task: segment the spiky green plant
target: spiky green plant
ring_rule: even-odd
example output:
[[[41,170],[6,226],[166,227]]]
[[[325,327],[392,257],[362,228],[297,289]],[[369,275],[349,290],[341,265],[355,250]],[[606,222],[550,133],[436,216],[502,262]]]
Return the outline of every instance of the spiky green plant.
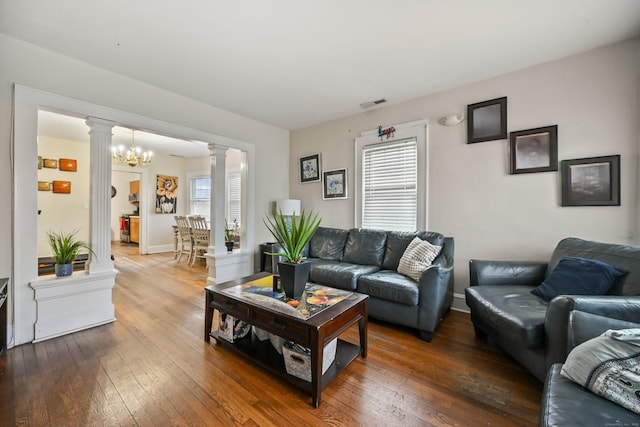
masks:
[[[273,219],[269,218],[263,219],[264,223],[276,240],[281,248],[281,252],[270,254],[283,257],[287,262],[294,263],[298,263],[302,262],[303,258],[301,254],[304,248],[310,240],[320,225],[321,219],[318,218],[318,214],[310,213],[308,216],[303,209],[297,220],[295,215],[291,217],[291,222],[289,226],[287,219],[280,210]]]
[[[71,264],[78,256],[81,249],[86,249],[90,252],[95,255],[95,253],[86,242],[78,239],[75,236],[78,230],[77,229],[71,232],[59,232],[49,231],[47,234],[50,246],[53,251],[56,263],[61,264]]]

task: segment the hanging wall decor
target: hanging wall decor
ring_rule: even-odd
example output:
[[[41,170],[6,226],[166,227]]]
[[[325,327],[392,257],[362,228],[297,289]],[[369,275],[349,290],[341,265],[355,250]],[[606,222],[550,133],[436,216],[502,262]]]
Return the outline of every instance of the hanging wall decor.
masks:
[[[327,200],[336,199],[347,199],[347,169],[335,169],[337,170],[323,171],[323,199]]]
[[[178,181],[178,177],[165,175],[157,175],[156,203],[155,212],[161,214],[175,214],[177,211],[177,201]]]
[[[58,161],[54,159],[43,159],[43,164],[45,168],[52,168],[57,169],[58,167]]]
[[[396,131],[394,127],[390,127],[385,129],[382,128],[382,126],[379,126],[378,131],[378,136],[379,136],[381,141],[382,141],[384,136],[386,136],[386,140],[395,136],[395,131]]]
[[[510,133],[511,174],[542,172],[558,170],[558,146],[557,139],[558,125],[543,127],[533,129],[517,131]]]
[[[566,160],[561,161],[562,187],[562,206],[620,206],[620,155],[605,156]]]
[[[52,182],[53,186],[53,193],[56,193],[67,194],[71,193],[71,182],[69,181],[55,181],[55,180]]]
[[[320,172],[321,168],[320,163],[320,154],[315,154],[307,156],[300,158],[300,182],[302,183],[315,182],[320,181]]]
[[[74,159],[70,159],[60,158],[58,163],[59,165],[59,170],[64,171],[72,172],[76,172],[77,170],[77,161]]]
[[[495,99],[467,105],[467,144],[495,140],[507,139],[507,97],[503,97]]]

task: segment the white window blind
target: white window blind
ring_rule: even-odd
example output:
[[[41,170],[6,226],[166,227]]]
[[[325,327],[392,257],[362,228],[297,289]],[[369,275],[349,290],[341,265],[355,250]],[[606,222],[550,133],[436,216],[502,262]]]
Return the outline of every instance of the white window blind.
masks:
[[[363,147],[363,194],[362,227],[367,228],[373,228],[386,230],[413,231],[417,229],[417,144],[416,137],[398,141],[370,145]]]
[[[240,172],[229,172],[227,175],[226,198],[226,208],[227,206],[226,218],[230,224],[237,220],[239,226],[241,222],[241,176]]]
[[[209,177],[198,177],[190,180],[190,208],[189,213],[192,215],[200,215],[209,218],[210,214],[210,205],[211,181]]]

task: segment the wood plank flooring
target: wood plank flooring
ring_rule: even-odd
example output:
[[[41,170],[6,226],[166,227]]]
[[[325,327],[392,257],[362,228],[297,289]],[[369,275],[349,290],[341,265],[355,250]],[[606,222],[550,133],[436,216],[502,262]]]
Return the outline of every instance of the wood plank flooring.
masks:
[[[321,408],[312,408],[310,397],[282,380],[275,379],[246,360],[215,344],[203,342],[205,267],[201,264],[191,268],[183,261],[178,265],[170,253],[140,256],[135,246],[114,244],[113,249],[119,274],[113,293],[117,322],[40,343],[22,345],[9,350],[0,360],[0,426],[211,426],[224,425],[251,426],[484,426],[537,426],[542,384],[492,344],[475,338],[468,314],[449,311],[430,344],[420,340],[414,331],[370,319],[369,327],[369,350],[367,359],[357,359],[323,391]],[[357,330],[354,326],[342,336],[357,344]]]

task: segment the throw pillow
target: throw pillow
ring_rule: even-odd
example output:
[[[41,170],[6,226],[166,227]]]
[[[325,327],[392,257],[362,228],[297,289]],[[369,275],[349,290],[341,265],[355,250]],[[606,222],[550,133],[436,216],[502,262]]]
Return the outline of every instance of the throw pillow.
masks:
[[[627,273],[627,271],[617,268],[601,261],[586,258],[572,257],[564,257],[545,280],[537,287],[531,291],[535,295],[539,296],[548,301],[559,295],[604,295],[614,283],[617,278]]]
[[[443,247],[434,245],[417,237],[415,237],[409,244],[405,250],[400,260],[398,267],[398,273],[402,274],[418,282],[422,274],[428,267],[432,265],[433,260],[437,257]]]
[[[627,329],[625,330],[608,330],[600,336],[587,341],[574,348],[570,353],[561,370],[561,375],[597,394],[631,411],[640,414],[640,329]]]

